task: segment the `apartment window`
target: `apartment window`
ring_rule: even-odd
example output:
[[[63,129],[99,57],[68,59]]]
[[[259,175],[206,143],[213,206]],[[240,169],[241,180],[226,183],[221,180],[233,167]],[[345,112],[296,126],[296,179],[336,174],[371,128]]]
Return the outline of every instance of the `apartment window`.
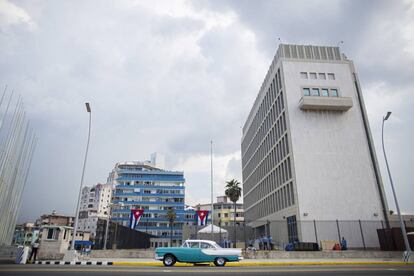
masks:
[[[338,97],[339,95],[338,94],[338,90],[336,89],[331,89],[330,91],[330,95],[333,97]]]
[[[310,74],[309,72],[310,78],[311,79],[317,79],[317,74],[312,72]]]
[[[329,94],[328,89],[324,88],[322,88],[321,91],[322,96],[326,96],[325,97],[329,96]]]
[[[302,79],[308,79],[308,75],[307,72],[301,72],[300,75]]]
[[[320,96],[319,88],[312,88],[312,96]]]
[[[324,73],[319,73],[318,76],[319,79],[326,80],[326,74]]]
[[[328,79],[331,80],[335,80],[335,74],[333,73],[328,73],[327,76],[328,74]]]

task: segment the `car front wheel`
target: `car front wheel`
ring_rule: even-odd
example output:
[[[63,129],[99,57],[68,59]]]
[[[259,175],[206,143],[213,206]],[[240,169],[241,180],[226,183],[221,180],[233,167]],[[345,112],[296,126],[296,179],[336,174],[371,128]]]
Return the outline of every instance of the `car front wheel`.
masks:
[[[164,266],[173,266],[176,262],[176,258],[174,256],[167,254],[169,255],[165,255],[163,259],[163,262]]]
[[[226,262],[226,261],[223,257],[219,257],[214,260],[214,264],[217,266],[225,266]]]

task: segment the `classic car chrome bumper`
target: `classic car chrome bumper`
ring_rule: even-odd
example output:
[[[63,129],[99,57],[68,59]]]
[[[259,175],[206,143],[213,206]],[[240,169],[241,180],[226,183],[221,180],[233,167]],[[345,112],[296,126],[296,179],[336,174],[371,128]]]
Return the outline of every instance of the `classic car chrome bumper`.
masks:
[[[244,259],[244,257],[240,256],[238,258],[239,261]]]
[[[155,260],[163,260],[163,256],[160,256],[156,254],[155,256]]]

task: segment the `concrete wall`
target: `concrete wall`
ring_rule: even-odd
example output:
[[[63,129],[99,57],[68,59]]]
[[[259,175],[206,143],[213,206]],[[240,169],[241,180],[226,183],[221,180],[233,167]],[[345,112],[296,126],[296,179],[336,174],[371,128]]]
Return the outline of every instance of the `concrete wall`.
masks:
[[[117,250],[92,250],[91,254],[90,255],[91,258],[107,258],[109,259],[114,258],[112,259],[121,258],[149,258],[153,259],[155,255],[155,251],[153,250],[149,250],[127,249],[119,249]]]

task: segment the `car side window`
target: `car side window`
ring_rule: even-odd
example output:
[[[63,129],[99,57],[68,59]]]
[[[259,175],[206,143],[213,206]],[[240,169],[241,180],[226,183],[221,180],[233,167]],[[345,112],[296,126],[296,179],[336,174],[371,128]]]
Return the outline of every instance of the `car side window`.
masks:
[[[194,243],[190,243],[190,247],[193,248],[199,248],[199,243],[197,242],[192,242]]]
[[[189,247],[187,242],[186,242],[181,246],[184,248],[188,248]]]
[[[201,243],[201,248],[204,249],[208,249],[215,248],[213,246],[208,243]]]

